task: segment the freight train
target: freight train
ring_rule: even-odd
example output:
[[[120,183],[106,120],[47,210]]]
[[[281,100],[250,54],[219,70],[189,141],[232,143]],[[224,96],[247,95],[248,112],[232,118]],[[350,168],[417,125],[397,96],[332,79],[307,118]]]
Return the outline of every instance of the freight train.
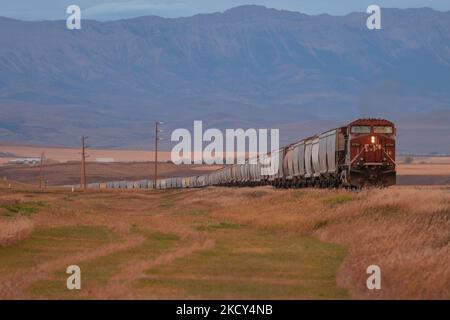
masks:
[[[153,180],[129,181],[122,181],[90,184],[89,188],[112,189],[141,189],[154,188],[159,189],[182,188],[192,188],[212,186],[251,186],[270,185],[281,188],[316,187],[328,188],[347,187],[345,188],[386,187],[396,184],[395,144],[396,136],[396,128],[392,122],[382,119],[358,119],[342,127],[336,128],[301,140],[272,152],[270,156],[277,159],[278,167],[274,174],[270,169],[261,164],[270,155],[260,155],[259,161],[246,160],[244,164],[229,165],[208,174],[195,176],[158,179],[155,184]]]

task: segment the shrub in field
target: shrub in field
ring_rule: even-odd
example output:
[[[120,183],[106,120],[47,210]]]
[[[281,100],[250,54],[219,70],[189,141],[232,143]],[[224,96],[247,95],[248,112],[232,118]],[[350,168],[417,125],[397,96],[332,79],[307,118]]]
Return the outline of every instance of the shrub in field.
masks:
[[[412,155],[409,155],[405,156],[404,162],[407,164],[410,164],[414,162],[414,157]]]
[[[253,190],[250,192],[245,193],[245,195],[249,198],[260,198],[268,194],[268,192],[261,190]]]
[[[231,223],[229,222],[221,222],[217,224],[210,224],[198,227],[198,230],[201,231],[211,231],[219,229],[235,229],[243,227],[243,225]]]
[[[323,202],[326,204],[333,206],[340,205],[348,202],[353,200],[353,196],[349,194],[337,194],[339,195],[335,195],[329,196],[323,199]]]
[[[38,212],[40,207],[44,206],[44,203],[40,202],[15,202],[11,204],[4,204],[0,206],[5,209],[6,209],[6,216],[10,216],[23,215],[28,216],[34,213]]]

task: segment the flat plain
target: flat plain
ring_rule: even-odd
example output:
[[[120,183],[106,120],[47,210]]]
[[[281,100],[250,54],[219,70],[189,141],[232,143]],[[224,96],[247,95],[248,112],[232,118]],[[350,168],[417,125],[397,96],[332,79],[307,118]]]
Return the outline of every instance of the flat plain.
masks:
[[[0,242],[0,299],[222,299],[403,299],[450,299],[450,163],[438,157],[398,163],[398,185],[385,189],[370,189],[357,192],[341,190],[307,189],[276,190],[270,187],[242,188],[217,188],[156,191],[152,190],[90,190],[81,193],[60,186],[79,183],[80,164],[71,160],[46,164],[44,172],[49,187],[38,190],[39,166],[17,165],[0,165]],[[137,180],[151,177],[154,163],[138,161],[108,163],[88,162],[88,177],[90,182],[114,180]],[[218,166],[177,166],[163,161],[160,165],[160,176],[175,176],[206,173]],[[73,264],[79,265],[82,272],[82,290],[66,289],[66,267]],[[380,265],[382,272],[382,290],[367,290],[367,266]]]
[[[73,192],[59,188],[50,188],[44,191],[18,183],[7,184],[0,182],[0,298],[55,299],[201,299],[281,299],[413,298],[450,299],[450,187],[397,187],[350,192],[343,190],[303,189],[279,190],[268,187],[248,188],[216,188],[157,191],[103,191]],[[371,291],[366,288],[366,268],[374,263],[382,268],[382,290]],[[82,290],[66,289],[66,267],[73,264],[79,265],[82,273]]]

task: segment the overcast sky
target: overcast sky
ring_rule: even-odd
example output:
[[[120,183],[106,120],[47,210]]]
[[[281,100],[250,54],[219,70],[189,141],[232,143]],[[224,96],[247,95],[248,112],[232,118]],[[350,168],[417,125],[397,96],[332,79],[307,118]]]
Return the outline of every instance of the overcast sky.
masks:
[[[82,17],[101,20],[108,20],[148,15],[157,15],[165,17],[173,17],[188,16],[199,13],[206,13],[222,11],[237,6],[247,4],[258,4],[273,8],[295,11],[311,14],[327,13],[337,15],[341,15],[356,11],[365,11],[370,4],[376,4],[382,7],[410,8],[417,7],[430,7],[442,11],[450,11],[450,0],[0,0],[0,16],[29,20],[66,19],[66,6],[73,4],[79,5],[82,10]]]

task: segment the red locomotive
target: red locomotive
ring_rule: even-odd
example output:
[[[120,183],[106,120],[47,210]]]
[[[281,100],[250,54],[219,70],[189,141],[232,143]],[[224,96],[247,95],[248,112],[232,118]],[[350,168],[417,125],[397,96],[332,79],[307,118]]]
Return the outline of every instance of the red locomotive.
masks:
[[[396,129],[393,123],[389,121],[381,119],[360,119],[351,123],[345,128],[347,143],[346,159],[343,165],[343,171],[346,178],[344,182],[354,186],[361,187],[367,185],[378,185],[387,186],[396,184],[395,157],[395,143]]]
[[[381,119],[359,119],[343,127],[337,128],[302,140],[276,151],[273,155],[281,160],[277,176],[265,176],[265,181],[277,187],[303,187],[307,186],[334,187],[340,186],[361,188],[367,186],[388,186],[396,184],[395,157],[395,141],[396,129],[392,122]]]

